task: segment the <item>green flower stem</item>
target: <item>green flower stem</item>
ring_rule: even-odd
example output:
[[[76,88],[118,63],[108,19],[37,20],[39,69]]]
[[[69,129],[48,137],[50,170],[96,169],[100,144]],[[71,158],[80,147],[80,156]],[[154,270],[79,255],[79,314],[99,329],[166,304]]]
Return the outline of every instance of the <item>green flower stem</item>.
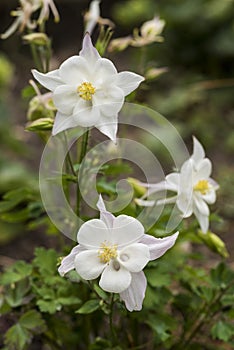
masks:
[[[210,309],[217,303],[219,302],[222,297],[226,292],[233,284],[233,282],[232,282],[224,289],[218,292],[216,296],[211,303],[207,304],[206,302],[200,310],[200,316],[195,324],[192,325],[191,330],[190,328],[187,338],[186,335],[181,343],[181,347],[177,348],[180,349],[186,350],[190,348],[191,341],[192,341],[199,331],[204,324],[209,322],[209,319],[213,318],[213,314],[215,313],[210,313]]]
[[[113,320],[114,303],[114,296],[115,296],[113,292],[111,296],[110,306],[109,321],[110,331],[111,335],[112,345],[116,345],[118,343],[117,338],[116,331],[114,327]]]
[[[79,158],[79,164],[81,165],[82,162],[87,152],[89,137],[89,129],[86,129],[85,133],[83,134],[82,139],[81,150]],[[80,216],[81,198],[81,194],[79,184],[77,181],[77,197],[76,212],[78,216]],[[83,177],[82,176],[82,169],[80,166],[79,173],[79,178]]]

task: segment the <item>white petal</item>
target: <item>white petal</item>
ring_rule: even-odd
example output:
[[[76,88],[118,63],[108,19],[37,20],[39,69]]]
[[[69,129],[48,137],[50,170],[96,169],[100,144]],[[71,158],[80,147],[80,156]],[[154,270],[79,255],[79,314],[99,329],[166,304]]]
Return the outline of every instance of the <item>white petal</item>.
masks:
[[[219,189],[219,186],[217,182],[211,178],[209,178],[208,181],[215,191]]]
[[[93,96],[92,101],[93,105],[99,107],[101,112],[104,116],[114,116],[119,112],[123,105],[124,101],[124,97],[123,93],[121,89],[112,85],[113,86],[106,86],[103,87],[96,91],[96,92]]]
[[[101,276],[101,278],[99,284],[102,289],[108,292],[118,293],[122,292],[128,288],[131,282],[131,273],[117,262],[112,260],[105,268]]]
[[[58,271],[61,276],[64,276],[66,273],[75,268],[74,262],[77,254],[82,251],[82,249],[79,244],[71,250],[70,254],[63,258],[63,259],[60,266],[59,265]]]
[[[179,173],[171,173],[166,176],[166,180],[167,184],[171,186],[169,189],[170,190],[174,191],[178,191],[179,184],[180,178]]]
[[[193,153],[191,157],[191,159],[193,159],[196,165],[197,164],[205,157],[205,152],[202,145],[201,144],[196,138],[196,137],[193,136]]]
[[[112,79],[112,76],[115,76],[117,73],[117,71],[113,63],[108,59],[104,58],[101,58],[97,60],[94,67],[95,74],[94,81],[99,84],[97,85],[99,86],[105,82],[105,79],[109,80],[111,78],[110,82],[114,83],[113,82],[114,77]]]
[[[164,238],[156,238],[150,235],[146,234],[143,237],[140,241],[142,243],[148,245],[150,252],[150,260],[152,260],[156,259],[160,257],[169,249],[174,245],[177,238],[179,234],[179,232],[177,232],[172,235]]]
[[[111,236],[109,231],[107,227],[103,221],[99,219],[93,219],[84,223],[80,228],[77,237],[78,243],[85,247],[89,249],[95,248],[99,249],[102,243],[106,241],[112,243],[111,240]]]
[[[115,79],[115,84],[124,91],[124,96],[125,96],[129,94],[137,88],[141,82],[145,80],[144,77],[139,75],[132,72],[124,71],[125,72],[120,72]]]
[[[90,101],[86,101],[81,98],[80,98],[76,104],[73,113],[73,117],[77,124],[81,126],[86,127],[94,126],[100,119],[100,112],[99,107],[93,106],[88,102]]]
[[[193,180],[195,185],[199,180],[204,180],[208,179],[212,171],[212,165],[211,161],[207,158],[204,158],[199,164],[196,170],[197,170],[195,174]]]
[[[159,205],[163,205],[175,203],[177,202],[178,197],[177,195],[175,196],[171,196],[173,197],[163,199],[157,200],[156,204]]]
[[[208,231],[209,225],[209,217],[207,215],[203,215],[195,206],[194,211],[194,213],[199,223],[201,229],[203,233],[206,233]]]
[[[181,170],[179,180],[180,191],[184,190],[187,191],[186,189],[187,187],[189,192],[193,185],[193,181],[192,183],[193,177],[193,166],[194,164],[192,160],[190,159],[189,159],[185,162],[184,162],[181,168]]]
[[[102,263],[98,257],[98,250],[85,250],[76,255],[74,264],[77,272],[83,279],[87,280],[91,280],[97,278],[102,272],[106,265],[106,264]]]
[[[53,136],[61,132],[70,128],[77,127],[78,125],[77,123],[72,116],[58,112],[57,113],[54,122],[52,133]]]
[[[183,192],[177,196],[176,204],[178,208],[182,213],[184,218],[191,216],[193,211],[193,193],[192,189],[190,193]]]
[[[102,197],[100,194],[99,197],[97,204],[97,208],[99,209],[100,213],[100,220],[102,220],[108,228],[112,228],[113,227],[114,215],[107,211]]]
[[[53,91],[59,86],[62,84],[63,84],[63,82],[59,75],[59,70],[57,69],[45,74],[41,73],[34,69],[33,68],[32,73],[34,77],[38,82],[49,90]]]
[[[132,273],[132,280],[130,285],[129,288],[124,291],[120,293],[120,297],[125,303],[126,308],[130,311],[140,311],[142,308],[142,304],[145,297],[145,293],[147,284],[147,281],[145,276],[143,272],[142,271],[138,273]]]
[[[115,143],[116,143],[116,136],[118,128],[117,115],[110,117],[103,117],[103,115],[101,119],[102,121],[101,123],[99,122],[95,125],[98,130],[102,133],[108,137]]]
[[[77,87],[83,82],[90,82],[90,69],[91,71],[92,67],[91,65],[90,68],[87,62],[83,57],[77,56],[72,56],[62,63],[59,69],[59,73],[63,81],[70,85],[73,85]]]
[[[92,65],[96,63],[96,62],[100,57],[99,53],[93,45],[89,34],[87,32],[86,35],[84,37],[82,45],[82,49],[79,54],[79,55],[83,57]]]
[[[56,107],[60,112],[64,114],[68,114],[72,115],[73,110],[76,103],[79,98],[79,97],[74,88],[74,87],[67,85],[61,85],[55,89],[53,96],[53,100]]]
[[[113,224],[113,228],[111,231],[112,239],[112,243],[116,244],[121,248],[128,245],[138,242],[144,234],[144,228],[142,224],[136,219],[132,217],[125,215],[119,215],[118,217],[114,218]]]
[[[138,206],[151,207],[155,205],[155,201],[153,200],[145,200],[138,198],[137,198],[134,200],[135,202]]]
[[[209,210],[208,206],[204,200],[203,201],[202,195],[200,195],[196,193],[196,195],[195,193],[193,198],[194,202],[194,205],[200,213],[206,216],[210,215],[209,214]]]
[[[140,243],[135,243],[133,244],[128,246],[122,249],[119,253],[118,260],[125,268],[131,272],[140,272],[146,265],[149,261],[150,257],[149,247],[147,245]]]
[[[202,196],[202,197],[208,204],[212,204],[215,203],[216,199],[216,193],[214,189],[210,189],[208,193]]]

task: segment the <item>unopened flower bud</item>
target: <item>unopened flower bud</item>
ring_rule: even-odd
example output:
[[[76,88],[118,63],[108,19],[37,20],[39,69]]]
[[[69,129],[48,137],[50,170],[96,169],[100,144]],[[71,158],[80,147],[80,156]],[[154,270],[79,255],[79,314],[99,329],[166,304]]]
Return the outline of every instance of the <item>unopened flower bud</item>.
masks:
[[[32,33],[23,36],[23,39],[29,43],[34,43],[32,44],[43,46],[47,46],[49,44],[50,40],[46,34],[42,33]]]

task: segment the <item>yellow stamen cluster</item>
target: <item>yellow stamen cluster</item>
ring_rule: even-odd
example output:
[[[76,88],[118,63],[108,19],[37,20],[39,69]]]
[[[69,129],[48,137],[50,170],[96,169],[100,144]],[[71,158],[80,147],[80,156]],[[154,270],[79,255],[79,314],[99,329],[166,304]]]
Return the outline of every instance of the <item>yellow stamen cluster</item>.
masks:
[[[108,263],[111,259],[115,259],[117,256],[117,245],[113,245],[103,242],[105,243],[102,243],[99,251],[98,252],[98,256],[101,262],[104,263]]]
[[[92,95],[94,94],[96,90],[94,86],[91,83],[87,82],[83,82],[82,84],[77,87],[77,92],[78,92],[80,97],[87,101],[90,101],[92,99]]]
[[[208,191],[210,187],[209,182],[206,180],[199,180],[195,186],[194,185],[194,190],[197,191],[198,191],[202,194],[205,195]]]

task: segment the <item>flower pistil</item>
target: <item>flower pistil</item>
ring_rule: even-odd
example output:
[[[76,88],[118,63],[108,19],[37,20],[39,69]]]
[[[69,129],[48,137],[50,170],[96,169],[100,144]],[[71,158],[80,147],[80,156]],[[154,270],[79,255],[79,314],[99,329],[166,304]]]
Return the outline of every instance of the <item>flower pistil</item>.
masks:
[[[101,262],[104,263],[109,263],[111,259],[115,259],[117,256],[117,245],[112,245],[106,242],[103,242],[100,247],[99,251],[98,252],[98,256]]]
[[[92,99],[92,95],[94,94],[96,90],[94,86],[89,82],[83,82],[82,84],[77,87],[77,92],[78,92],[80,97],[87,101],[90,101]]]
[[[202,194],[204,195],[207,194],[208,190],[209,192],[210,187],[209,182],[206,180],[199,180],[195,186],[194,185],[194,190],[197,191],[198,191]]]

